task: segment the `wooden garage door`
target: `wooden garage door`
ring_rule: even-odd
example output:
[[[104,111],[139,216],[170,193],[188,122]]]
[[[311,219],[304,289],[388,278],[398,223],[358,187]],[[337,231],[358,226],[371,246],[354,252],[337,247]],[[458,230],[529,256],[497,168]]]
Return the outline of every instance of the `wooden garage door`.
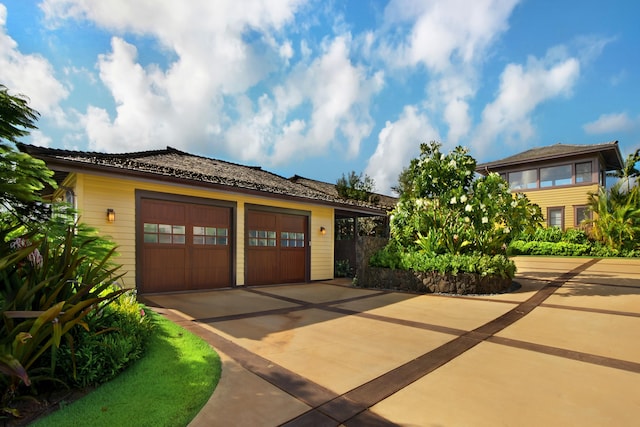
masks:
[[[247,218],[246,247],[247,273],[246,284],[253,285],[301,282],[306,281],[307,273],[307,216],[257,211],[248,211]]]
[[[231,286],[231,208],[147,199],[142,199],[140,221],[142,240],[142,292],[161,292],[218,288]]]

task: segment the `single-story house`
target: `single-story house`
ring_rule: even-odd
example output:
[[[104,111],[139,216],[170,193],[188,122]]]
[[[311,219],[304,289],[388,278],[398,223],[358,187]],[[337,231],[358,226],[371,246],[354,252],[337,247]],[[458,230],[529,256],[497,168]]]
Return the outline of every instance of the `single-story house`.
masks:
[[[82,222],[95,227],[118,243],[118,263],[123,265],[125,286],[134,287],[141,293],[210,289],[242,285],[256,285],[323,280],[334,278],[334,224],[337,216],[385,216],[390,206],[345,199],[329,190],[333,185],[299,177],[287,179],[257,167],[241,165],[191,154],[169,147],[161,150],[116,154],[64,150],[18,144],[20,150],[44,161],[52,171],[59,186],[49,197],[70,203],[80,212]],[[325,192],[317,187],[325,184]]]
[[[540,206],[547,225],[565,229],[579,227],[582,220],[589,218],[591,214],[587,206],[589,193],[596,193],[600,187],[606,186],[606,172],[621,169],[624,164],[617,141],[597,144],[566,144],[558,143],[553,145],[534,148],[499,160],[478,164],[476,168],[477,172],[484,175],[493,172],[499,173],[509,183],[511,191],[525,193],[532,202]]]

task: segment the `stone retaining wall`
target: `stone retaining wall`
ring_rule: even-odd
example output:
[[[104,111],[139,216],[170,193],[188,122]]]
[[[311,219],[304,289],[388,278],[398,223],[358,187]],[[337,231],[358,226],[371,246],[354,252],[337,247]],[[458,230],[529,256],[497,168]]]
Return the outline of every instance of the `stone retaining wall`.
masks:
[[[471,273],[443,274],[436,272],[419,272],[372,267],[367,267],[357,279],[357,285],[361,287],[401,290],[417,292],[432,293],[468,294],[490,294],[504,292],[510,289],[512,285],[512,279],[498,276],[483,276]]]

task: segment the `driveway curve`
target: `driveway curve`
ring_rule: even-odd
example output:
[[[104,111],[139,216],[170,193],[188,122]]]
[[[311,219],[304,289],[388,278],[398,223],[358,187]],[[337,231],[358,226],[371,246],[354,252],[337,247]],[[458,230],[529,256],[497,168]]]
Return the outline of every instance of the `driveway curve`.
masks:
[[[143,301],[162,314],[208,341],[221,355],[224,370],[218,388],[190,426],[351,426],[544,425],[637,425],[640,408],[640,260],[533,257],[517,257],[519,290],[500,295],[466,296],[423,295],[349,287],[349,282],[337,280],[306,284],[239,288],[206,292],[145,296]]]

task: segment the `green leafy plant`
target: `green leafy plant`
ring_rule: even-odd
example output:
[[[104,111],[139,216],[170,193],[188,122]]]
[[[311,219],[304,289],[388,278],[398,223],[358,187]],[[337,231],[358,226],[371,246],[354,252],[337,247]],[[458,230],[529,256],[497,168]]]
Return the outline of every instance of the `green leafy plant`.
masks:
[[[101,309],[124,291],[120,289],[105,292],[120,276],[116,274],[119,267],[107,267],[112,251],[102,260],[92,260],[79,255],[79,249],[72,245],[76,230],[69,226],[64,242],[54,246],[45,238],[39,242],[32,243],[27,239],[7,240],[7,230],[0,233],[0,309],[2,316],[0,326],[0,355],[3,361],[3,375],[0,379],[5,387],[3,398],[4,404],[13,398],[20,383],[28,384],[42,377],[30,374],[31,369],[46,351],[50,351],[51,368],[46,371],[39,370],[33,373],[49,378],[55,367],[58,349],[63,338],[72,345],[73,336],[70,332],[77,326],[88,328],[85,319],[91,311]],[[92,240],[86,240],[83,245],[90,245]]]
[[[532,232],[542,219],[539,206],[531,203],[523,194],[510,194],[508,184],[496,173],[474,180],[476,161],[468,154],[468,150],[459,146],[448,153],[442,153],[440,143],[421,144],[421,154],[401,173],[397,189],[400,193],[400,199],[390,218],[391,240],[386,247],[372,256],[370,263],[374,266],[456,274],[460,272],[507,277],[515,275],[515,264],[504,256],[508,243],[516,235],[525,231]]]
[[[433,142],[429,144],[422,144],[420,157],[412,160],[409,167],[401,174],[400,199],[392,214],[390,223],[392,237],[399,247],[410,249],[419,248],[428,252],[439,254],[449,253],[458,254],[477,252],[492,254],[504,253],[507,243],[520,232],[534,229],[542,219],[540,208],[520,193],[513,195],[509,192],[508,184],[498,175],[494,173],[474,180],[476,162],[465,148],[459,146],[447,154],[440,152],[440,144]]]
[[[348,259],[343,259],[345,260],[336,260],[335,263],[335,276],[338,277],[347,277],[351,276],[352,272],[352,269],[350,263]]]
[[[341,197],[348,199],[377,203],[379,202],[379,196],[373,194],[375,186],[374,180],[367,175],[359,174],[352,170],[348,175],[343,174],[342,177],[338,179],[335,185],[336,190]]]
[[[622,181],[607,190],[602,188],[596,193],[589,194],[589,206],[594,214],[594,218],[585,222],[590,226],[591,235],[594,239],[617,251],[640,249],[640,187],[636,185],[627,191],[623,191]]]
[[[82,387],[99,385],[113,378],[133,362],[143,355],[147,341],[152,331],[152,324],[143,306],[137,302],[135,292],[130,290],[116,298],[113,302],[99,310],[95,310],[88,315],[86,319],[88,330],[78,328],[74,332],[73,347],[64,342],[57,353],[59,362],[56,368],[56,378],[60,379],[71,385]],[[104,292],[107,294],[115,290],[111,287]]]

